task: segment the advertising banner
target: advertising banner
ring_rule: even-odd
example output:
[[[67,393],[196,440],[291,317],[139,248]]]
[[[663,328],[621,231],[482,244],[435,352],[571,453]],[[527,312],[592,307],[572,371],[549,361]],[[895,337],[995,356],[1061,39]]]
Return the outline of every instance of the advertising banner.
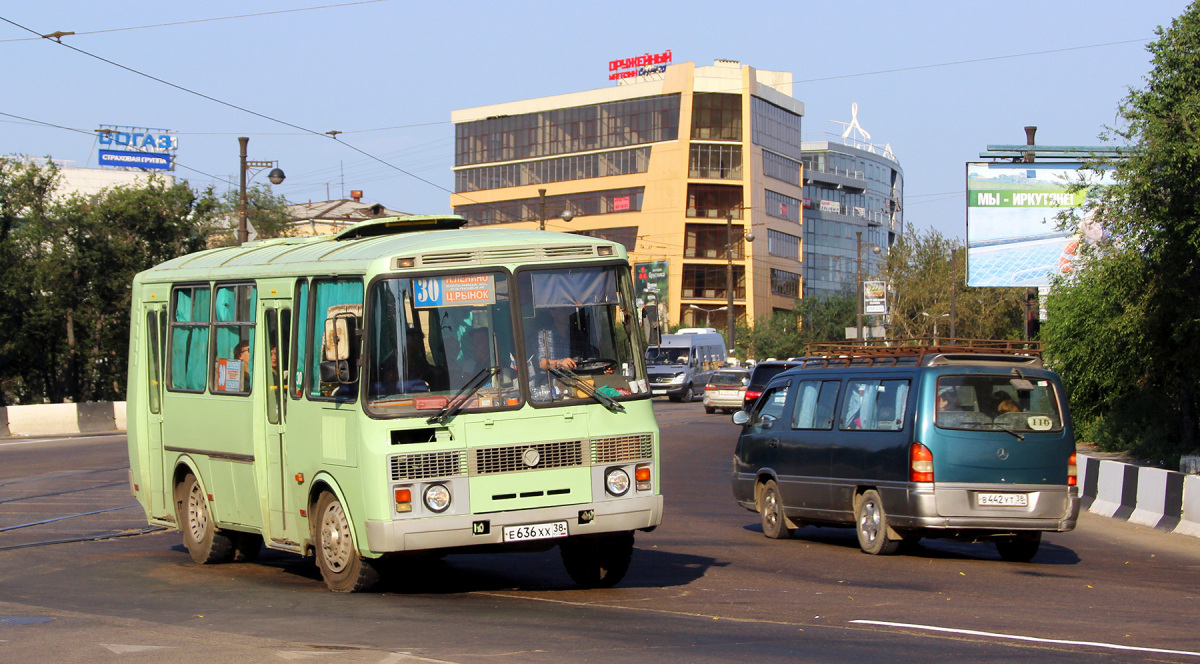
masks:
[[[172,170],[171,163],[171,155],[156,153],[122,152],[107,150],[98,150],[98,165],[103,166],[130,167],[159,170]]]
[[[1060,212],[1081,206],[1095,187],[1111,184],[1108,174],[1101,176],[1086,172],[1088,189],[1070,193],[1069,187],[1085,176],[1078,163],[967,163],[967,283],[973,287],[1047,287],[1054,275],[1068,271],[1079,242],[1098,233],[1098,225],[1087,222],[1077,229],[1058,230],[1056,218]]]
[[[886,299],[887,281],[863,281],[864,297],[864,314],[873,315],[886,315],[888,311]]]
[[[669,284],[668,277],[669,261],[655,261],[634,264],[634,290],[635,302],[647,339],[655,338],[651,328],[655,331],[669,319],[668,300]]]

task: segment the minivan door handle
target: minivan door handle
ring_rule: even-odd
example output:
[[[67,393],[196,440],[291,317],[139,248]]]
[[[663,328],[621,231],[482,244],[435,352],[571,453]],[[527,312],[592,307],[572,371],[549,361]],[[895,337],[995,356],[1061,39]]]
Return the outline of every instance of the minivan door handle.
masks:
[[[779,446],[780,438],[772,438],[768,440],[768,447],[775,448]]]

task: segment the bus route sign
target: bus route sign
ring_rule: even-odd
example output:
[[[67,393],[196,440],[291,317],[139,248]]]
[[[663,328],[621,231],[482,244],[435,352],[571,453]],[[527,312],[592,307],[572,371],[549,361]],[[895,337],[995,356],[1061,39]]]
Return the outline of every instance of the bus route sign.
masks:
[[[414,280],[414,291],[415,307],[422,308],[457,306],[475,306],[492,304],[496,302],[494,274],[469,274],[438,277],[428,277]]]

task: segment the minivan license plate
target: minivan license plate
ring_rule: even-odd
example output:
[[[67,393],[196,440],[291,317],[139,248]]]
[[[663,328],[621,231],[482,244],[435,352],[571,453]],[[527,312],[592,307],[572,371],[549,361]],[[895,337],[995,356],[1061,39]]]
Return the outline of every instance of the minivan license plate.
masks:
[[[503,541],[507,542],[546,539],[564,537],[568,535],[567,521],[557,521],[554,522],[503,527]]]
[[[977,506],[1006,506],[1023,507],[1028,506],[1028,494],[1020,493],[977,493]]]

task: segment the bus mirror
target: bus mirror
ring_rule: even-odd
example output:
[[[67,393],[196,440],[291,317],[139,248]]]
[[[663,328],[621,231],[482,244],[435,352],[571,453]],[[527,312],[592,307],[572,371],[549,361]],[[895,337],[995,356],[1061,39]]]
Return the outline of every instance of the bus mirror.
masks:
[[[320,372],[320,380],[324,383],[339,383],[343,384],[352,382],[350,371],[350,363],[346,360],[330,360],[321,362],[319,366]]]
[[[344,361],[350,358],[350,341],[353,330],[353,317],[338,316],[326,319],[325,324],[323,360],[329,360]]]

